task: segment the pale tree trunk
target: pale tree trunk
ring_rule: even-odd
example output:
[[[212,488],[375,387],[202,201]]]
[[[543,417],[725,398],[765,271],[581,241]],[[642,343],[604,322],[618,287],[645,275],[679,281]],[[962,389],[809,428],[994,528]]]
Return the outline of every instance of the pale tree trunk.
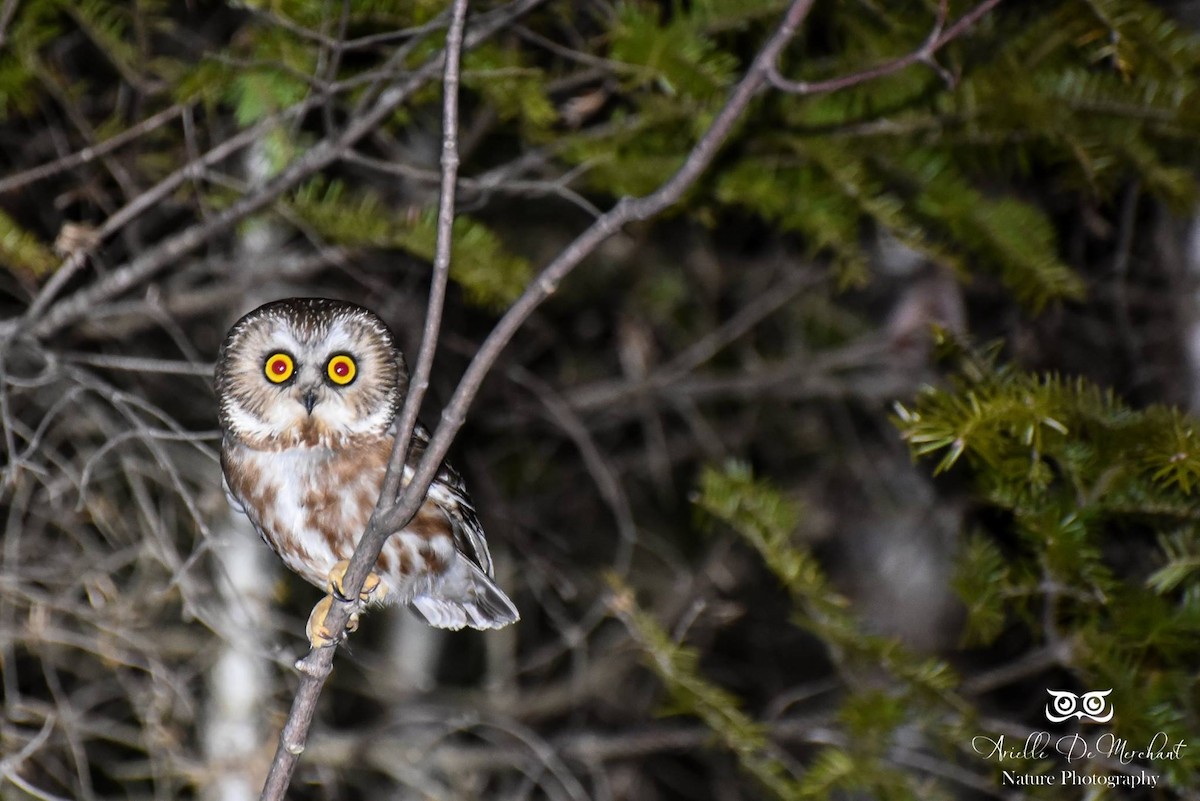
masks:
[[[214,529],[217,568],[216,585],[227,629],[217,641],[220,649],[208,677],[208,690],[202,735],[209,771],[202,795],[205,801],[248,801],[258,798],[278,732],[268,730],[265,703],[273,697],[273,666],[268,657],[273,631],[270,616],[272,588],[279,578],[280,565],[244,515],[232,509],[227,524]],[[261,303],[288,295],[288,288],[265,283],[279,274],[279,261],[287,259],[281,228],[263,217],[245,224],[239,238],[234,280],[248,286],[244,305],[236,313],[245,313]],[[245,160],[245,173],[254,185],[270,179],[271,168],[261,145],[250,148]]]
[[[273,556],[263,545],[246,517],[232,511],[226,524],[214,529],[216,558],[220,566],[216,586],[222,602],[227,629],[218,640],[220,651],[209,673],[203,741],[208,767],[208,781],[201,796],[207,801],[250,801],[258,797],[274,740],[266,730],[264,701],[271,698],[272,666],[264,651],[264,637],[270,630],[270,591],[277,572]]]
[[[390,665],[389,677],[394,683],[393,689],[398,697],[430,691],[436,684],[437,665],[445,644],[446,633],[430,626],[404,607],[395,607],[388,610],[388,653]]]

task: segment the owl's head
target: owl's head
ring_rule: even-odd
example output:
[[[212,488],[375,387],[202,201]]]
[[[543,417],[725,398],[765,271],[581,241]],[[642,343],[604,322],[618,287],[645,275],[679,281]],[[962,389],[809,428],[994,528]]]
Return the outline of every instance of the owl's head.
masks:
[[[383,435],[388,430],[403,399],[407,378],[406,366],[391,331],[373,312],[351,303],[321,298],[291,298],[268,303],[243,316],[230,330],[219,351],[214,379],[221,425],[225,433],[256,449],[275,450],[297,447],[339,447]]]

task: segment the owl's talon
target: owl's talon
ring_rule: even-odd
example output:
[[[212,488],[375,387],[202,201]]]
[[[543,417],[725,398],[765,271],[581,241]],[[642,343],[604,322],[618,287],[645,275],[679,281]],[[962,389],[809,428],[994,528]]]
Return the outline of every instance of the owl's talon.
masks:
[[[346,594],[344,584],[345,575],[349,565],[349,560],[341,560],[334,565],[329,572],[327,590],[341,600],[350,600]],[[375,593],[380,592],[380,598],[386,596],[387,590],[386,585],[383,585],[378,574],[373,571],[367,575],[359,594],[359,601],[365,604],[375,599]]]
[[[336,644],[336,637],[326,624],[326,620],[332,608],[333,596],[326,596],[317,603],[310,614],[306,627],[306,633],[313,650],[331,646]]]
[[[330,628],[326,622],[331,611],[334,599],[333,595],[327,595],[314,606],[306,626],[306,634],[314,650],[335,645],[339,638]],[[345,633],[353,633],[358,629],[359,621],[359,614],[357,610],[352,612],[345,626]]]

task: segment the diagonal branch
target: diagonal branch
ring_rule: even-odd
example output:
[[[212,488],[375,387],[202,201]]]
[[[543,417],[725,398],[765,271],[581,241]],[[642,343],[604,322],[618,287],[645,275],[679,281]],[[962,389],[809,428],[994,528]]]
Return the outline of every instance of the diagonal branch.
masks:
[[[871,80],[891,75],[917,63],[927,64],[950,83],[954,80],[933,58],[937,51],[963,34],[1002,1],[1000,0],[985,0],[947,28],[945,24],[948,14],[948,0],[940,0],[936,21],[930,33],[921,46],[906,55],[880,65],[848,75],[826,80],[809,82],[791,80],[783,77],[774,64],[769,71],[768,79],[774,88],[791,94],[804,95],[824,94],[849,88]]]
[[[376,508],[368,525],[368,531],[377,528],[375,519],[392,506],[404,474],[408,451],[424,395],[427,390],[440,331],[451,256],[456,184],[459,162],[457,139],[460,67],[468,0],[454,0],[444,54],[443,87],[443,136],[441,160],[442,176],[437,227],[437,240],[426,316],[418,358],[408,386],[388,467]],[[303,750],[324,678],[301,684],[283,732],[261,796],[263,800],[284,798],[300,754]],[[386,537],[380,537],[376,546],[364,537],[355,551],[345,576],[349,597],[355,598],[371,568],[375,563]],[[331,626],[333,631],[343,631],[346,622],[335,613]],[[331,670],[333,648],[328,648],[328,665]],[[347,618],[351,604],[345,604],[342,617]]]
[[[539,306],[555,292],[559,283],[604,241],[628,223],[648,219],[676,203],[709,166],[754,97],[764,85],[780,54],[812,7],[814,0],[793,0],[779,27],[764,46],[741,81],[736,85],[726,103],[675,174],[655,192],[640,198],[624,198],[575,239],[549,264],[506,313],[486,339],[469,365],[447,407],[405,495],[413,494],[413,488],[426,488],[431,482],[484,379],[511,338]],[[385,520],[391,532],[417,510],[413,503],[402,503]]]
[[[71,153],[48,163],[39,165],[0,179],[0,194],[8,193],[32,183],[91,162],[100,157],[108,154],[131,142],[139,140],[149,132],[157,129],[181,116],[188,106],[180,102],[155,114],[101,142]]]

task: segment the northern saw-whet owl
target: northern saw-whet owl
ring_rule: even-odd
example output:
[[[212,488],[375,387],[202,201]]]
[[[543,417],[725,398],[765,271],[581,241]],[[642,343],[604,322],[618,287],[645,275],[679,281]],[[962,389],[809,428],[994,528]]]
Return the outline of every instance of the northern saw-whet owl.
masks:
[[[407,367],[390,329],[371,311],[347,302],[318,298],[291,298],[265,304],[241,318],[230,330],[219,351],[214,381],[222,430],[221,461],[227,495],[235,508],[245,513],[261,536],[290,569],[329,594],[313,611],[307,629],[313,647],[331,644],[340,635],[324,626],[334,593],[341,594],[344,572],[378,499],[396,433],[395,419],[408,385]],[[442,465],[416,517],[387,541],[360,597],[362,603],[406,603],[433,627],[495,629],[519,619],[515,606],[492,580],[493,566],[483,531],[460,475],[448,464]],[[417,425],[403,478],[406,484],[429,441],[428,431]]]

